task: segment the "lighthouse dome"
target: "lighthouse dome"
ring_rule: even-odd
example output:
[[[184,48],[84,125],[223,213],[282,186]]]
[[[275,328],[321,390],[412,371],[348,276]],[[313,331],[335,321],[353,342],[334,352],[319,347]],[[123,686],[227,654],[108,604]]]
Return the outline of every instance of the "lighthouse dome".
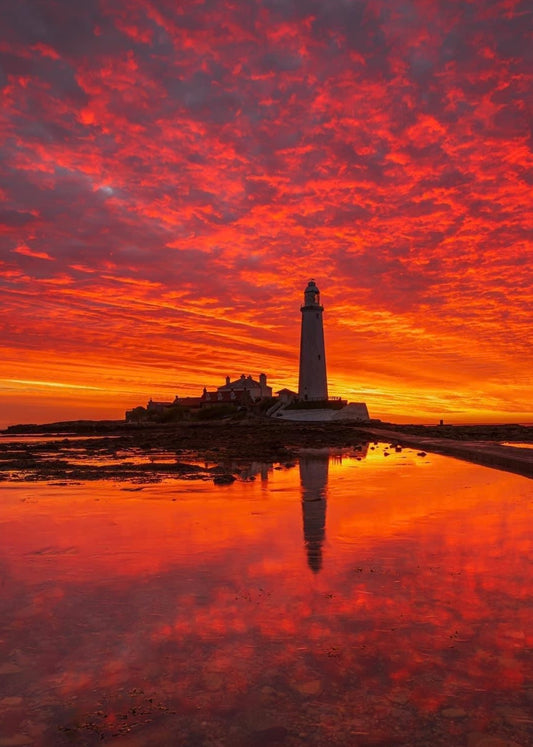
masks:
[[[309,280],[306,288],[304,292],[304,306],[314,306],[320,304],[320,292],[315,282],[312,278],[311,280]]]

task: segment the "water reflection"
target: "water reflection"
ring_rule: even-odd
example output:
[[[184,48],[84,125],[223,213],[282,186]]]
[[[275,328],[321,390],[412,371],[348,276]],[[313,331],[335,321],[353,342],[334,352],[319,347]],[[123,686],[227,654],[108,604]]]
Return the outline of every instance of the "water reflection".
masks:
[[[322,567],[322,548],[325,537],[326,519],[328,469],[329,455],[323,455],[314,457],[304,456],[300,457],[299,464],[302,498],[303,524],[303,531],[308,563],[310,568],[314,573],[318,573]]]
[[[343,454],[332,456],[326,448],[321,454],[318,450],[314,450],[310,453],[302,453],[299,459],[299,467],[302,503],[303,525],[303,534],[309,568],[316,574],[321,570],[323,562],[323,546],[326,536],[327,487],[328,483],[328,468],[330,460],[335,464],[342,465],[343,459]],[[366,442],[355,446],[356,461],[359,461],[366,457],[370,443]]]
[[[116,481],[64,486],[3,484],[0,504],[2,589],[0,605],[0,743],[60,747],[70,744],[140,747],[147,745],[395,745],[476,745],[478,740],[509,740],[524,747],[532,742],[533,661],[531,480],[437,456],[419,457],[409,450],[384,456],[384,444],[337,460],[303,455],[298,469],[257,465],[242,468],[238,482],[220,487],[204,482],[145,485],[136,493]]]

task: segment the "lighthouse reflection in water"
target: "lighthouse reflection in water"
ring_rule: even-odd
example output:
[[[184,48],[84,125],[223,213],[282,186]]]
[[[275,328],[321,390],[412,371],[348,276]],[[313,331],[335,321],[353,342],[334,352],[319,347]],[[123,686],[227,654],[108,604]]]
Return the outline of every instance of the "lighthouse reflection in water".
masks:
[[[322,556],[326,527],[327,488],[329,455],[312,456],[301,456],[299,463],[301,487],[302,493],[303,531],[308,563],[313,572],[318,573],[322,567],[323,560]]]
[[[322,569],[323,561],[323,547],[326,537],[326,523],[328,488],[328,468],[331,460],[342,462],[342,457],[332,457],[329,452],[319,453],[315,452],[311,454],[301,455],[299,461],[303,522],[303,534],[309,568],[316,574]],[[359,446],[359,460],[367,455],[368,443]]]

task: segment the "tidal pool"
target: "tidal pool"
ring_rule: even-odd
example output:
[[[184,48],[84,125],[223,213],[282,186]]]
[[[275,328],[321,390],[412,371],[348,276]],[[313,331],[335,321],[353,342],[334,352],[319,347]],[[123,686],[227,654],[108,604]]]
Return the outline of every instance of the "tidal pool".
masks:
[[[294,467],[248,463],[232,485],[171,480],[145,485],[113,481],[70,484],[4,483],[0,486],[1,562],[0,631],[0,746],[33,745],[199,746],[342,745],[457,745],[488,747],[533,744],[533,495],[532,480],[444,457],[370,444],[350,454],[305,453]]]

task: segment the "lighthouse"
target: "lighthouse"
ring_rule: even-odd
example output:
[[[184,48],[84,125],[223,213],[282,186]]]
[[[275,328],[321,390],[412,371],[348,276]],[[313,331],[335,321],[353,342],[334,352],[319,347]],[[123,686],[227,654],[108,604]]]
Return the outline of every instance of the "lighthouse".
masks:
[[[310,280],[304,292],[304,303],[301,307],[302,319],[300,353],[299,382],[298,395],[301,400],[328,400],[328,395],[324,338],[323,325],[323,308],[320,304],[320,294],[314,280]]]

